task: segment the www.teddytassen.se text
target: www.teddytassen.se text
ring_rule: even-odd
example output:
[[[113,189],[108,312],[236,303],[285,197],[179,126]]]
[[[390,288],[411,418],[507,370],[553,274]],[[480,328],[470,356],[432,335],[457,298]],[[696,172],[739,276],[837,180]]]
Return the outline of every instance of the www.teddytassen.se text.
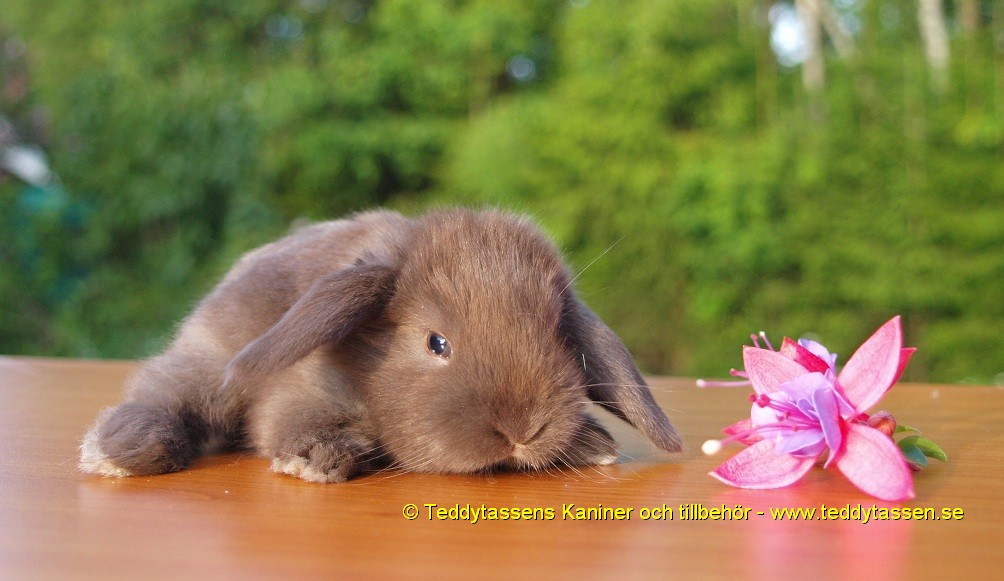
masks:
[[[907,520],[930,521],[947,521],[964,520],[963,508],[903,507],[885,507],[876,505],[848,504],[841,506],[821,505],[817,507],[781,507],[758,510],[740,505],[707,506],[697,503],[635,507],[585,506],[567,503],[557,507],[495,507],[484,505],[459,504],[444,506],[433,503],[414,504],[410,503],[403,506],[402,513],[407,520],[452,521],[465,521],[473,524],[485,521],[555,521],[628,521],[632,520],[681,521],[747,521],[753,518],[768,518],[775,521],[855,521],[864,524],[870,522]]]

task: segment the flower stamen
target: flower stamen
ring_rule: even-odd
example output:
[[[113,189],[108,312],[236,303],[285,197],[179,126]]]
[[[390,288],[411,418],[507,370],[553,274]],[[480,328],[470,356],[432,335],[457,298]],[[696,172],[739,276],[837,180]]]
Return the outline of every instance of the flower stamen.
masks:
[[[795,432],[807,429],[818,428],[818,425],[807,422],[798,418],[794,418],[795,422],[790,422],[784,421],[756,426],[750,429],[735,433],[726,438],[717,440],[713,439],[705,441],[701,448],[703,453],[707,455],[712,455],[720,451],[725,444],[743,440],[754,435],[765,435],[759,433],[781,430]]]
[[[697,387],[701,388],[714,387],[743,387],[750,386],[751,382],[749,381],[748,374],[740,370],[733,369],[730,370],[730,376],[744,378],[740,381],[708,381],[704,379],[698,379],[696,382]]]

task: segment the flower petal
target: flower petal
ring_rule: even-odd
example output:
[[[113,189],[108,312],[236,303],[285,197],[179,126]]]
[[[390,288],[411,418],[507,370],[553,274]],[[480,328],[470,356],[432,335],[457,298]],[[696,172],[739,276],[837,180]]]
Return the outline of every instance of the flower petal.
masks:
[[[797,454],[801,456],[811,454],[816,458],[825,448],[824,439],[824,435],[822,431],[818,429],[802,429],[798,430],[789,430],[786,432],[781,432],[780,437],[775,437],[775,443],[774,454]]]
[[[758,428],[762,426],[775,424],[781,420],[782,413],[770,407],[761,407],[758,403],[754,402],[751,407],[751,422],[753,426]]]
[[[824,467],[829,467],[842,453],[841,449],[844,438],[840,423],[841,419],[839,412],[836,395],[833,391],[819,390],[813,394],[813,404],[819,417],[822,433],[830,452]]]
[[[791,401],[796,402],[803,399],[807,400],[811,400],[813,393],[819,390],[833,391],[833,386],[823,373],[815,372],[810,373],[806,373],[783,383],[778,386],[778,390],[787,395]],[[776,398],[777,394],[770,396]]]
[[[791,455],[779,455],[774,453],[774,442],[770,440],[763,440],[741,451],[708,474],[726,484],[742,488],[757,489],[777,488],[789,485],[801,478],[815,463],[816,457],[799,458]]]
[[[744,346],[743,351],[744,368],[749,377],[754,390],[757,394],[774,392],[779,385],[802,375],[809,373],[807,369],[797,362],[773,351],[748,346]]]
[[[889,501],[899,501],[914,498],[911,473],[900,451],[892,439],[873,428],[858,423],[849,423],[847,429],[844,452],[836,461],[837,468],[854,484],[863,491],[878,498]]]
[[[831,371],[835,371],[837,357],[837,354],[831,353],[826,347],[815,341],[803,338],[800,338],[797,342],[798,344],[827,363]]]
[[[917,349],[913,347],[901,349],[900,358],[896,375],[893,381],[893,385],[898,382],[913,354]]]
[[[779,353],[805,367],[808,371],[824,373],[830,369],[830,365],[825,361],[798,343],[786,337],[785,337],[780,348]]]
[[[898,373],[901,357],[902,333],[898,315],[880,327],[869,339],[865,341],[851,357],[839,374],[837,383],[849,403],[859,412],[864,412],[877,402],[893,384]]]
[[[745,418],[722,429],[723,433],[731,437],[744,444],[749,445],[754,443],[763,439],[759,434],[754,433],[750,433],[744,436],[736,437],[740,434],[747,433],[753,429],[753,423],[751,419]]]

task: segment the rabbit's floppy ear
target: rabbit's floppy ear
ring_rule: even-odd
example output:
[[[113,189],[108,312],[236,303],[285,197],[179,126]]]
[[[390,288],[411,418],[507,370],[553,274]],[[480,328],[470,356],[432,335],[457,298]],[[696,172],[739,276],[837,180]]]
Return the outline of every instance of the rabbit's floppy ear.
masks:
[[[270,329],[246,346],[228,363],[225,373],[225,386],[250,377],[263,377],[286,368],[300,360],[325,343],[335,344],[341,341],[360,325],[378,315],[393,292],[397,269],[379,264],[357,264],[319,278]]]
[[[661,449],[671,452],[678,452],[682,450],[681,438],[656,402],[623,343],[594,313],[572,294],[571,289],[565,289],[565,304],[560,325],[560,329],[573,353],[583,366],[587,381],[588,396],[596,403],[635,427]]]

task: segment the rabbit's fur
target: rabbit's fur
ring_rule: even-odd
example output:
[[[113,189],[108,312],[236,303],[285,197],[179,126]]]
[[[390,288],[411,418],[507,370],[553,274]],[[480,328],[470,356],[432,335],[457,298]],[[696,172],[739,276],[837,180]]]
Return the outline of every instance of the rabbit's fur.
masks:
[[[272,460],[272,469],[317,482],[342,481],[361,471],[389,464],[422,472],[470,472],[500,467],[538,469],[557,464],[606,464],[616,460],[615,441],[584,409],[591,399],[631,424],[663,450],[680,451],[680,438],[651,395],[621,341],[573,294],[570,275],[552,244],[529,221],[503,213],[448,210],[413,219],[381,210],[310,226],[245,255],[187,319],[167,351],[147,361],[129,382],[123,403],[104,411],[84,438],[80,466],[86,472],[117,476],[155,474],[183,469],[198,454],[223,447],[247,447]],[[448,340],[449,352],[436,354],[431,334]]]

